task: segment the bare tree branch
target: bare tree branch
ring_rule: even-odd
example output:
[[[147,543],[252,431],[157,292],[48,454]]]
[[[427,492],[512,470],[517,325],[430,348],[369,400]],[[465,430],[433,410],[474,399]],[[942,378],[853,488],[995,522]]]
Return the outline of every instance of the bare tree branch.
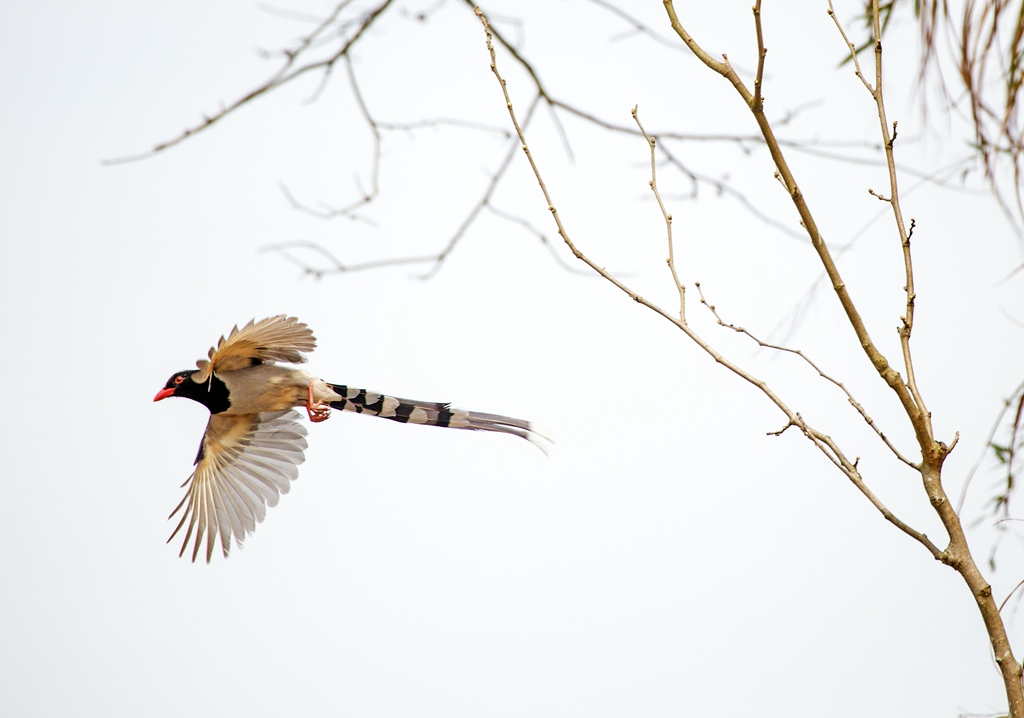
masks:
[[[477,8],[476,12],[484,28],[491,60],[491,69],[502,89],[511,121],[558,230],[559,235],[576,257],[632,299],[665,318],[682,331],[699,347],[717,362],[758,389],[787,416],[787,427],[795,425],[834,465],[839,468],[889,522],[919,542],[938,560],[943,560],[945,554],[932,543],[925,534],[917,531],[894,515],[865,484],[854,461],[850,461],[830,437],[807,424],[799,414],[791,410],[768,385],[722,355],[694,331],[684,317],[676,317],[648,300],[617,279],[578,249],[565,228],[527,143],[523,129],[518,122],[507,86],[497,67],[496,55],[491,38],[491,29],[483,12]],[[671,225],[671,216],[664,212],[667,227]]]
[[[314,243],[304,242],[282,243],[267,246],[264,250],[282,252],[288,260],[299,265],[305,273],[320,278],[330,274],[336,274],[391,266],[430,263],[431,267],[418,278],[428,279],[434,276],[483,209],[487,208],[495,191],[517,151],[519,147],[518,137],[510,146],[499,166],[491,176],[482,196],[472,208],[443,248],[435,254],[379,260],[350,265],[341,262],[330,252]],[[303,262],[286,250],[299,247],[313,250],[329,260],[330,266],[323,268],[317,268]],[[542,97],[536,95],[525,116],[524,124],[528,124]],[[338,210],[330,210],[330,216],[353,216],[350,211],[343,213]],[[361,206],[360,202],[353,206]]]
[[[434,255],[375,260],[356,264],[345,264],[318,243],[297,241],[264,246],[260,251],[274,251],[301,268],[305,274],[321,280],[325,275],[351,272],[355,272],[386,267],[419,264],[438,261],[438,256]],[[317,268],[312,266],[295,256],[290,250],[299,248],[309,250],[324,257],[332,265],[326,268]]]
[[[810,238],[862,348],[881,377],[897,395],[912,421],[920,443],[924,445],[935,444],[928,431],[928,424],[923,422],[912,395],[898,372],[892,367],[873,341],[850,295],[827,246],[821,236],[816,223],[775,138],[774,132],[763,111],[763,106],[754,104],[754,97],[746,87],[728,62],[727,56],[723,56],[724,62],[717,61],[701,48],[680,23],[671,0],[665,0],[665,6],[674,29],[703,63],[728,80],[748,105],[766,141],[781,178],[799,214],[802,225]]]
[[[331,56],[325,59],[310,62],[293,69],[296,62],[334,23],[341,13],[353,0],[343,0],[314,31],[303,38],[296,47],[284,52],[285,60],[283,66],[264,83],[213,115],[205,116],[202,122],[187,129],[175,138],[157,145],[146,153],[104,161],[108,165],[136,161],[147,158],[176,145],[206,129],[259,97],[308,73],[319,70],[329,73],[337,61],[346,56],[367,30],[391,4],[392,0],[385,0],[375,8],[361,15],[356,22],[356,31],[351,37],[343,41],[341,47]],[[343,23],[337,31],[340,35],[348,30],[349,23]]]
[[[615,15],[630,25],[635,32],[641,33],[649,37],[660,44],[674,50],[681,50],[685,49],[677,43],[668,38],[664,37],[617,6],[605,0],[588,0],[593,4]]]
[[[666,261],[672,277],[674,285],[679,295],[679,318],[681,322],[686,322],[685,303],[685,297],[686,287],[680,280],[676,269],[674,251],[674,242],[672,234],[672,216],[667,210],[658,189],[656,171],[656,139],[647,134],[639,118],[638,107],[634,106],[632,110],[632,115],[640,131],[650,147],[651,177],[649,185],[656,199],[666,225],[667,243],[668,256]]]
[[[901,342],[908,378],[906,383],[890,365],[874,343],[842,280],[829,250],[822,239],[804,198],[787,164],[757,95],[750,92],[729,64],[727,55],[719,63],[701,48],[680,23],[671,0],[663,0],[673,28],[703,63],[729,81],[748,105],[767,143],[778,170],[778,175],[789,193],[851,325],[861,346],[879,375],[898,397],[913,429],[922,453],[920,471],[926,493],[949,536],[949,546],[937,557],[961,575],[973,595],[986,628],[996,661],[1001,671],[1011,716],[1024,718],[1024,690],[1021,683],[1022,671],[1012,652],[1004,624],[992,596],[991,588],[978,568],[971,554],[961,522],[950,504],[941,481],[942,464],[957,439],[948,446],[934,439],[930,417],[914,380],[909,345],[913,321],[914,293],[909,248],[909,233],[905,228],[899,208],[895,165],[891,153],[895,132],[889,135],[882,94],[882,55],[878,0],[871,0],[875,54],[875,83],[873,87],[890,178],[890,202],[903,249],[906,276],[907,311],[900,330]],[[760,0],[754,5],[754,22],[760,39]]]
[[[156,145],[148,152],[107,161],[108,164],[140,160],[170,149],[262,96],[313,71],[321,71],[319,82],[309,101],[315,101],[328,82],[338,61],[344,58],[348,79],[359,111],[372,133],[374,146],[369,187],[360,189],[357,199],[336,207],[320,202],[312,205],[297,198],[284,187],[286,200],[296,209],[323,219],[347,217],[368,221],[359,211],[373,202],[379,194],[382,132],[389,130],[412,130],[443,124],[492,131],[485,126],[459,119],[418,120],[409,122],[384,122],[375,117],[368,107],[358,85],[349,53],[390,5],[390,0],[380,3],[368,11],[346,17],[345,12],[352,4],[352,0],[342,0],[325,18],[316,21],[315,27],[290,47],[281,51],[282,65],[263,83],[212,115],[204,116],[203,121],[169,140]],[[590,113],[552,96],[534,65],[495,29],[494,36],[511,54],[530,77],[539,95],[548,106],[554,124],[570,157],[572,153],[559,110],[606,129],[637,135],[636,128],[607,122]],[[715,192],[731,197],[754,216],[792,237],[805,241],[802,233],[773,218],[750,201],[744,193],[726,181],[689,169],[662,143],[662,154],[696,186],[708,184]],[[656,133],[663,140],[735,143],[743,147],[749,144],[763,145],[764,141],[759,135],[737,136],[718,134],[685,134],[665,131]],[[627,13],[604,0],[590,0],[593,4],[615,15],[635,29],[675,48],[686,47],[663,38]],[[779,140],[788,146],[814,152],[816,147],[857,147],[858,143],[809,139]],[[307,60],[307,53],[339,39],[342,44],[327,57]],[[264,11],[305,22],[314,21],[310,16],[285,9],[263,6]],[[860,148],[872,150],[878,147],[860,143]],[[473,8],[473,0],[464,0],[466,6]]]
[[[700,302],[709,309],[718,324],[735,332],[746,336],[753,341],[760,347],[772,349],[780,352],[793,354],[799,357],[823,378],[837,387],[844,393],[850,405],[854,407],[864,420],[890,450],[896,458],[911,468],[920,471],[920,464],[910,461],[893,445],[862,406],[852,395],[844,384],[826,373],[801,350],[763,341],[746,329],[724,321],[719,314],[715,306],[706,301],[703,291],[699,282],[695,282],[695,286],[700,294]]]
[[[559,254],[554,244],[550,241],[545,233],[524,218],[504,211],[496,207],[489,201],[485,207],[493,214],[505,220],[521,226],[537,238],[550,252],[557,264],[570,273],[593,279],[594,275],[567,263]]]

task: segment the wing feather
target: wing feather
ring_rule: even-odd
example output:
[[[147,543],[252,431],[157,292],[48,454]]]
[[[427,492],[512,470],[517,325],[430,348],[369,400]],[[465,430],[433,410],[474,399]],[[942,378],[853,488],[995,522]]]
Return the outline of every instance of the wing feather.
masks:
[[[256,363],[271,362],[303,363],[305,359],[302,353],[314,351],[317,342],[308,326],[294,317],[278,315],[258,321],[252,320],[241,329],[235,326],[226,338],[222,336],[216,346],[209,349],[208,358],[197,361],[199,372],[193,377],[199,384],[208,380],[211,373],[243,369]]]
[[[197,560],[205,540],[205,561],[210,562],[218,538],[225,558],[229,552],[233,538],[239,546],[266,516],[266,508],[276,505],[281,494],[287,493],[298,474],[298,467],[304,460],[306,429],[299,423],[300,415],[294,410],[254,415],[212,415],[203,439],[201,455],[194,472],[185,483],[188,491],[169,518],[183,512],[169,542],[185,527],[185,534],[179,556],[192,546],[192,561]]]

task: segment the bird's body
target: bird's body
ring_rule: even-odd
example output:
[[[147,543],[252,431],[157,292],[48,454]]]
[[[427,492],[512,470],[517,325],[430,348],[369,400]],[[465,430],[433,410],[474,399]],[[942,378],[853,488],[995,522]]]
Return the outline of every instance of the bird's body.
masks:
[[[315,403],[321,403],[338,398],[326,383],[299,369],[273,364],[262,364],[248,368],[215,374],[226,386],[229,392],[230,406],[224,413],[231,414],[248,414],[289,409],[306,405],[309,384],[313,383]]]
[[[331,408],[379,416],[400,422],[507,433],[534,441],[539,435],[529,422],[498,415],[451,409],[448,404],[412,401],[325,382],[300,369],[274,362],[305,362],[303,353],[315,349],[315,338],[307,326],[281,314],[234,330],[209,351],[208,360],[197,361],[198,369],[179,372],[172,376],[153,401],[173,396],[187,397],[206,406],[212,413],[196,459],[196,469],[186,482],[190,489],[171,516],[185,510],[169,541],[188,523],[181,551],[182,555],[194,535],[193,562],[206,536],[206,558],[209,563],[218,534],[224,555],[228,555],[232,536],[240,544],[263,518],[267,507],[276,505],[280,494],[287,493],[304,459],[306,430],[293,408],[303,406],[314,423],[328,419]]]

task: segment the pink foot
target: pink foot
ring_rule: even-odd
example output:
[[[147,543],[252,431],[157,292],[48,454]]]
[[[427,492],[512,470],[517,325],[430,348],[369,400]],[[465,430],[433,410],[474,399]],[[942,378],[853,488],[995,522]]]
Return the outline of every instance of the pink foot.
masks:
[[[322,422],[328,419],[332,410],[329,405],[322,403],[318,403],[314,402],[313,393],[313,383],[311,380],[308,387],[308,399],[306,405],[308,415],[311,422],[316,423]]]

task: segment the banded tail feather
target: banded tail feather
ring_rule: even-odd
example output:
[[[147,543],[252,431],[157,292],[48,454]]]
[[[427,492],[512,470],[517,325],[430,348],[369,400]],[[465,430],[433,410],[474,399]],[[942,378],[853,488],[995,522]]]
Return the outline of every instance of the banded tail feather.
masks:
[[[546,453],[546,449],[537,439],[551,440],[528,421],[505,416],[452,408],[448,403],[426,402],[399,398],[342,385],[329,384],[332,390],[343,398],[339,400],[328,402],[335,409],[373,415],[399,422],[460,429],[490,431],[515,435],[528,440]]]

